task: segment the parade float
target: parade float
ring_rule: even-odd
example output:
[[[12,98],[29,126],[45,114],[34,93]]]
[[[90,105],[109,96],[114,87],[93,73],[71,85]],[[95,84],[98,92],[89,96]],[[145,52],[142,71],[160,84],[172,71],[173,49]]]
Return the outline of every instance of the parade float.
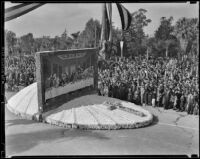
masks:
[[[62,127],[71,128],[88,129],[107,130],[128,129],[138,128],[146,126],[151,124],[153,120],[153,117],[151,113],[132,103],[126,102],[109,103],[109,107],[106,102],[101,103],[103,104],[98,104],[83,106],[81,106],[77,108],[73,108],[66,110],[61,111],[57,113],[53,114],[50,115],[45,118],[44,121],[50,124],[57,125]]]
[[[75,94],[80,94],[81,91],[89,88],[97,92],[98,78],[98,64],[101,60],[105,63],[111,50],[112,40],[112,3],[106,4],[105,2],[102,6],[102,27],[100,45],[96,49],[96,41],[95,44],[95,48],[89,48],[69,50],[60,50],[37,52],[35,57],[36,59],[36,82],[24,88],[8,100],[7,106],[10,111],[22,117],[23,118],[41,121],[59,126],[71,128],[90,129],[110,129],[137,128],[149,125],[153,120],[153,116],[150,112],[135,104],[123,101],[115,100],[111,102],[109,97],[102,97],[102,101],[101,104],[93,103],[89,105],[83,105],[85,99],[80,100],[78,107],[71,107],[73,108],[64,107],[59,111],[57,111],[60,105],[64,104],[69,102],[71,96]],[[32,3],[30,4],[22,4],[17,7],[13,7],[8,10],[4,20],[8,21],[11,20],[28,12],[43,5],[39,3]],[[120,43],[121,49],[121,57],[123,57],[123,31],[127,31],[131,23],[131,15],[126,8],[125,8],[120,4],[116,3],[122,22],[122,39]],[[70,77],[67,82],[65,81],[63,85],[58,84],[63,75],[64,74]],[[85,73],[89,68],[93,68],[92,76]],[[65,102],[59,105],[58,104],[58,98]],[[79,72],[77,68],[81,68],[83,72]],[[81,78],[78,76],[83,73],[86,77],[80,76]],[[98,98],[97,94],[96,96],[90,98]]]
[[[60,126],[66,128],[88,129],[105,130],[130,129],[138,128],[150,125],[153,120],[153,115],[148,111],[144,109],[140,106],[138,106],[133,103],[123,101],[119,101],[114,102],[110,101],[106,97],[106,101],[103,101],[103,98],[101,104],[83,105],[80,104],[80,106],[75,108],[70,108],[60,109],[59,111],[55,110],[48,111],[43,114],[47,114],[40,119],[40,121],[54,125]],[[35,120],[39,120],[39,110],[37,94],[37,83],[33,83],[33,84],[25,88],[20,91],[15,95],[8,100],[7,107],[10,111],[22,118],[25,119]]]

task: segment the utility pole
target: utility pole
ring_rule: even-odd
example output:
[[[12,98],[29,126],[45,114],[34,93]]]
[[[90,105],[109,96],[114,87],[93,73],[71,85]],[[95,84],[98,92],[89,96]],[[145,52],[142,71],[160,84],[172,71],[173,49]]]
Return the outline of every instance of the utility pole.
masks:
[[[109,29],[110,27],[109,31],[110,29],[109,36],[108,44],[109,46],[109,51],[108,49],[109,53],[109,59],[111,57],[112,47],[112,3],[109,3],[108,6],[109,21],[110,22],[109,26],[110,24]]]
[[[197,39],[197,58],[196,61],[197,59],[197,64],[196,77],[199,78],[199,32],[198,28],[199,20],[197,23],[197,32],[198,30]]]
[[[123,51],[124,39],[123,29],[122,28],[122,33],[121,34],[122,38],[120,42],[121,52],[121,59],[123,56]]]
[[[106,12],[106,3],[103,3],[102,6],[102,22],[101,35],[101,45],[106,38],[106,23],[105,18],[106,14],[105,16]]]
[[[112,3],[109,3],[108,6],[109,13],[110,25],[110,29],[109,38],[109,42],[112,43]]]
[[[96,49],[96,21],[95,24],[95,46],[94,46]]]

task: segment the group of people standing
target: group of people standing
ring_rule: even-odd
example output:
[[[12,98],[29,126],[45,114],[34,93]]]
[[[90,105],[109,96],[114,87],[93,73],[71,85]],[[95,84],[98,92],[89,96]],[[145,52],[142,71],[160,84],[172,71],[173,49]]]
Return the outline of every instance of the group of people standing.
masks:
[[[99,95],[107,96],[120,99],[129,101],[141,106],[150,105],[156,107],[162,107],[165,109],[173,109],[177,111],[185,111],[189,114],[199,114],[199,79],[196,75],[197,73],[192,64],[192,61],[185,59],[179,61],[176,59],[153,58],[149,59],[141,59],[137,58],[133,59],[129,58],[119,58],[108,67],[110,68],[99,69],[98,91]]]
[[[156,107],[162,107],[165,109],[173,109],[177,111],[185,111],[189,114],[199,115],[199,76],[197,76],[197,71],[194,66],[194,61],[187,59],[178,60],[174,59],[157,58],[143,59],[135,57],[135,59],[129,58],[115,58],[114,62],[110,63],[109,67],[105,68],[99,68],[98,73],[98,91],[99,95],[107,96],[129,101],[141,106],[149,105]],[[36,72],[35,59],[33,56],[23,57],[6,56],[5,61],[6,89],[12,91],[18,90],[20,85],[21,86],[25,87],[36,81]],[[69,76],[62,74],[59,78],[55,74],[50,76],[45,83],[46,88],[62,86],[67,83],[88,77],[93,76],[92,66],[88,71],[80,70]]]
[[[5,70],[6,82],[5,86],[6,90],[13,91],[17,91],[21,88],[19,87],[25,87],[31,84],[36,81],[36,74],[35,58],[32,56],[23,56],[19,57],[13,56],[7,56],[5,59]]]

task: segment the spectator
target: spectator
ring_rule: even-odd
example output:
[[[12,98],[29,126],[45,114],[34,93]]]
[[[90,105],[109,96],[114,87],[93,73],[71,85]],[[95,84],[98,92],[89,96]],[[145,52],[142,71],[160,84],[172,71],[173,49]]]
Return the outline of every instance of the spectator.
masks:
[[[133,59],[118,59],[116,58],[115,62],[110,69],[100,69],[99,74],[100,78],[98,79],[104,84],[108,83],[108,81],[114,81],[109,84],[109,92],[114,98],[118,98],[123,100],[127,100],[132,102],[137,103],[148,105],[155,105],[162,107],[162,106],[166,109],[170,109],[172,108],[178,111],[185,111],[185,107],[187,106],[187,101],[185,97],[187,94],[186,92],[191,88],[198,92],[198,83],[194,73],[190,74],[192,67],[192,61],[187,62],[190,64],[185,65],[186,61],[183,58],[183,61],[178,61],[175,59],[166,59],[162,58],[145,60],[141,60],[137,58]],[[193,110],[196,104],[192,106],[190,103],[189,108],[190,112]],[[130,100],[131,94],[132,92],[132,100]],[[112,74],[112,76],[109,75]],[[123,95],[126,94],[126,96]]]
[[[156,105],[156,91],[154,89],[152,96],[152,106],[155,107]]]
[[[13,56],[7,56],[5,60],[5,74],[7,77],[7,85],[9,90],[14,91],[19,89],[19,87],[24,86],[22,87],[27,86],[35,81],[36,81],[35,74],[36,70],[35,64],[35,60],[33,56],[25,57],[27,56],[22,56],[21,58]],[[28,71],[28,72],[25,71],[29,70]],[[29,75],[26,75],[27,74]]]
[[[141,91],[141,96],[140,94],[141,98],[141,104],[143,107],[144,103],[144,94],[145,92],[144,83],[142,83],[141,89],[140,93]]]

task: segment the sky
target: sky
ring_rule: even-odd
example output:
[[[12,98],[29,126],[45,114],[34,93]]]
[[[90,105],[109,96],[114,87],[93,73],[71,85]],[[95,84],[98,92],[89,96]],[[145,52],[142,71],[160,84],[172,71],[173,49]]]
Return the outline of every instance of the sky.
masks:
[[[63,33],[66,28],[68,35],[75,32],[84,30],[85,25],[87,21],[91,18],[99,20],[101,22],[102,3],[48,3],[22,16],[10,21],[4,23],[6,29],[15,32],[17,37],[30,33],[33,33],[34,38],[35,37],[49,36],[52,37],[59,36]],[[130,13],[134,12],[142,8],[147,10],[146,17],[152,20],[150,24],[144,28],[145,33],[151,36],[153,35],[155,31],[159,26],[161,17],[168,17],[173,16],[174,19],[173,24],[180,18],[183,17],[190,18],[199,17],[199,6],[197,1],[197,4],[192,4],[188,3],[122,3],[123,6],[128,9]],[[112,3],[112,19],[115,27],[121,28],[121,22],[118,10],[117,9],[116,4]],[[8,0],[5,4],[5,8],[6,8],[16,5],[20,3],[10,3]]]

